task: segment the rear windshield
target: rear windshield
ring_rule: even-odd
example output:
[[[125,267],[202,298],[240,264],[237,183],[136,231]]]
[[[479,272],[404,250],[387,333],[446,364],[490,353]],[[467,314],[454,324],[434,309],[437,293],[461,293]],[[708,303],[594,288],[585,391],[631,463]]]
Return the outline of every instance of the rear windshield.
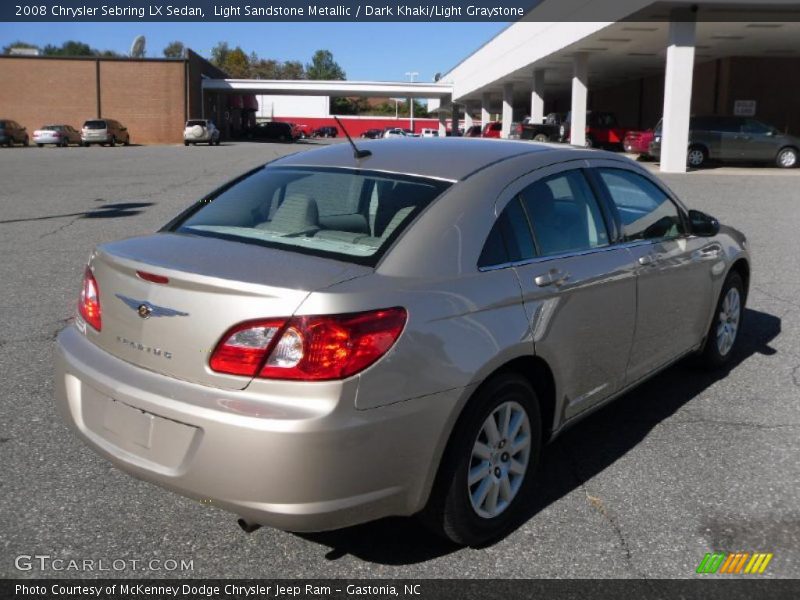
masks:
[[[106,121],[102,120],[92,120],[85,122],[84,127],[88,129],[106,129],[107,127]]]
[[[51,131],[63,131],[65,126],[61,125],[45,125],[42,129],[42,130]]]
[[[385,251],[415,216],[445,190],[451,184],[442,181],[366,171],[337,169],[272,167],[257,170],[225,187],[166,229],[181,233],[215,237],[337,259],[374,267]]]
[[[191,120],[186,122],[186,127],[201,126],[203,127],[207,125],[205,120]]]

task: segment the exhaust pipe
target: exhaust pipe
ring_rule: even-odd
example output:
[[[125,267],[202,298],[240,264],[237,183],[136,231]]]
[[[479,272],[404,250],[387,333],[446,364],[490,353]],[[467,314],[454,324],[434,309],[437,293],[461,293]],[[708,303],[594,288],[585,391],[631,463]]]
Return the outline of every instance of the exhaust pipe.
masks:
[[[238,518],[237,523],[244,532],[249,534],[261,528],[261,524],[253,523],[247,521],[243,518]]]

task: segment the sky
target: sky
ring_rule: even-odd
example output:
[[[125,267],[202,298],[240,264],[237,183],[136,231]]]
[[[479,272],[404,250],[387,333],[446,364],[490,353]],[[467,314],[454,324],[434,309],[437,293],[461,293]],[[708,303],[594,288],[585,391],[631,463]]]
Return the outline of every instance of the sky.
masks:
[[[446,72],[505,27],[504,23],[202,23],[0,23],[0,47],[19,40],[42,46],[49,44],[59,45],[66,40],[82,41],[98,49],[128,53],[133,39],[140,34],[146,37],[146,57],[162,57],[162,50],[170,41],[179,40],[203,56],[209,57],[211,48],[219,41],[227,41],[232,48],[239,44],[248,54],[254,50],[260,57],[283,61],[296,59],[306,64],[317,49],[329,49],[350,80],[408,80],[406,72],[418,72],[415,81],[431,81],[437,72]]]

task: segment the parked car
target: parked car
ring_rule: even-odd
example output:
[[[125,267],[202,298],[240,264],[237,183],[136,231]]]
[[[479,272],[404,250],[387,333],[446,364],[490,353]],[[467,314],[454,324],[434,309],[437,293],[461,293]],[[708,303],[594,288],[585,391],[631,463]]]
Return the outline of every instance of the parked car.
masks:
[[[112,119],[94,119],[85,121],[81,131],[81,141],[84,146],[89,146],[92,144],[97,144],[115,146],[117,142],[121,142],[126,146],[130,144],[130,135],[126,127],[117,121]]]
[[[512,122],[510,128],[507,140],[508,139],[512,139],[516,140],[521,139],[522,129],[522,122]]]
[[[307,124],[296,124],[292,123],[293,127],[297,130],[298,135],[298,139],[306,139],[310,137],[311,131]]]
[[[499,120],[494,122],[490,122],[485,125],[482,130],[481,137],[488,138],[500,138],[502,131],[502,124]]]
[[[358,147],[372,151],[366,164],[360,164],[347,143],[285,156],[230,181],[156,232],[97,246],[85,270],[76,319],[58,335],[55,353],[55,396],[59,412],[82,440],[125,472],[239,514],[246,529],[261,523],[294,531],[327,530],[393,515],[423,514],[425,523],[461,544],[483,544],[512,529],[545,491],[534,475],[544,444],[587,415],[685,356],[694,354],[709,367],[731,366],[736,351],[751,274],[745,235],[700,212],[687,209],[656,177],[630,159],[609,153],[570,148],[450,138],[403,144],[363,141]]]
[[[70,144],[81,145],[81,134],[70,125],[62,124],[56,124],[54,125],[46,125],[39,129],[34,131],[33,138],[34,143],[39,147],[49,144],[53,144],[57,146],[66,147]]]
[[[29,137],[25,128],[20,125],[15,121],[8,119],[0,119],[0,145],[11,146],[18,143],[28,147],[29,144]]]
[[[400,128],[389,128],[384,131],[383,138],[404,137],[411,137],[410,132],[411,131]]]
[[[528,119],[523,121],[521,125],[520,139],[527,140],[532,140],[538,142],[554,142],[559,140],[560,132],[560,127],[564,120],[566,115],[559,113],[550,113],[544,119],[542,123],[535,123]]]
[[[253,140],[269,140],[285,142],[293,142],[300,138],[300,133],[298,129],[291,124],[286,122],[273,121],[262,123],[258,124],[248,132],[247,137]]]
[[[420,132],[420,137],[439,137],[439,133],[438,129],[428,128],[423,128]]]
[[[325,127],[320,127],[314,130],[311,135],[315,138],[334,138],[338,136],[338,128],[334,126],[323,126]]]
[[[652,158],[650,154],[650,146],[655,136],[655,129],[648,129],[646,130],[629,130],[626,134],[623,140],[623,148],[627,153],[636,154],[641,158],[646,159]]]
[[[363,132],[360,137],[367,139],[377,139],[383,137],[384,132],[382,129],[372,128]]]
[[[194,145],[198,143],[206,143],[210,146],[220,144],[220,132],[212,120],[204,119],[194,119],[186,122],[183,137],[185,146]]]
[[[465,130],[464,137],[474,138],[472,137],[481,137],[482,129],[481,125],[473,125]]]
[[[699,168],[714,160],[724,162],[748,162],[771,163],[781,168],[793,168],[798,166],[798,154],[800,150],[800,138],[783,133],[772,126],[748,117],[697,116],[690,119],[689,142],[687,152],[687,163],[690,167]],[[660,121],[655,130],[654,139],[650,146],[650,154],[656,158],[660,158],[662,128]]]
[[[625,135],[627,131],[619,126],[615,114],[610,112],[594,111],[586,111],[586,132],[585,147],[614,148],[621,148]],[[569,142],[571,138],[571,112],[569,112],[560,127],[560,141]]]

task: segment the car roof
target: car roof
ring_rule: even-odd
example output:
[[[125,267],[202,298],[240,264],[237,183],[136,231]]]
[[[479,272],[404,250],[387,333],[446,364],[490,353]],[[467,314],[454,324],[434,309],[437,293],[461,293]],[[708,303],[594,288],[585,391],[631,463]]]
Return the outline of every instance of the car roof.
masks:
[[[562,159],[579,158],[573,154],[577,149],[569,146],[553,147],[530,142],[452,137],[439,138],[393,138],[376,141],[359,140],[356,144],[360,150],[371,150],[371,156],[360,160],[354,158],[353,150],[348,143],[340,143],[283,157],[269,164],[282,167],[291,166],[341,167],[390,172],[451,180],[460,180],[483,168],[501,161],[524,155],[531,156],[530,169]]]

